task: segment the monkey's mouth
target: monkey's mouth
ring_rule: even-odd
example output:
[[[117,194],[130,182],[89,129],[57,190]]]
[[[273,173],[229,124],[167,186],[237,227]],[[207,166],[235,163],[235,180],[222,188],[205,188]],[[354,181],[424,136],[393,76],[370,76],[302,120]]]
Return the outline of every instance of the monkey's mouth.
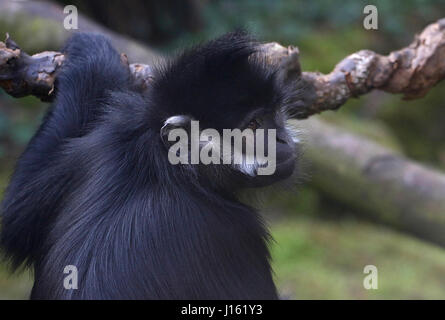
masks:
[[[297,155],[292,155],[294,156],[289,157],[284,160],[277,162],[275,172],[269,175],[262,175],[257,173],[256,175],[245,175],[245,183],[246,187],[264,187],[272,184],[290,177],[293,173],[296,167]]]
[[[282,161],[277,163],[276,168],[274,175],[277,179],[284,179],[292,175],[293,172],[296,166],[297,157],[298,156],[294,155]]]

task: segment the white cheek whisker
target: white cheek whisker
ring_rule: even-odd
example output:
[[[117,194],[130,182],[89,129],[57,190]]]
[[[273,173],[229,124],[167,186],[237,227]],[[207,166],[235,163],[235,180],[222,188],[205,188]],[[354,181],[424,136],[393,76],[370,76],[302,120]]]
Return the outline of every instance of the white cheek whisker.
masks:
[[[285,125],[285,129],[288,135],[295,144],[299,144],[302,143],[301,138],[302,132],[301,130],[297,128],[295,124],[289,121],[286,121]]]

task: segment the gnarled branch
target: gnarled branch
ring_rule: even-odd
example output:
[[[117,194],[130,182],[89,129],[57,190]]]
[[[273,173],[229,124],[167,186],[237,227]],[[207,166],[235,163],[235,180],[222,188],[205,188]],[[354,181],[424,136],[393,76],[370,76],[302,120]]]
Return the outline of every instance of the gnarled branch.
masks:
[[[413,99],[423,97],[432,87],[445,78],[445,18],[427,26],[414,40],[409,46],[392,52],[387,57],[368,50],[364,50],[351,54],[338,63],[332,72],[326,75],[316,72],[303,72],[302,77],[304,81],[314,92],[312,103],[306,104],[304,108],[295,111],[296,118],[302,119],[326,110],[336,110],[350,98],[366,94],[374,89],[403,94],[405,99]],[[268,46],[267,52],[276,58],[284,61],[283,66],[287,72],[300,69],[298,62],[298,49],[292,47],[286,48],[277,44]]]
[[[336,110],[350,98],[362,95],[374,89],[378,89],[393,93],[402,93],[405,99],[412,99],[422,97],[435,85],[445,77],[445,18],[426,27],[414,40],[408,47],[392,52],[387,57],[365,49],[352,54],[340,61],[331,73],[325,75],[317,72],[301,72],[298,47],[284,47],[276,43],[264,44],[262,48],[271,63],[279,63],[286,79],[293,79],[297,76],[301,76],[307,88],[311,91],[310,100],[293,112],[294,117],[301,119],[326,110]],[[15,97],[34,95],[45,101],[51,100],[53,96],[55,79],[65,57],[59,52],[47,51],[30,56],[21,50],[8,36],[5,42],[0,42],[0,86],[9,94]],[[142,64],[131,64],[129,67],[137,82],[142,87],[147,86],[152,75],[150,66]],[[124,63],[128,60],[123,58]]]

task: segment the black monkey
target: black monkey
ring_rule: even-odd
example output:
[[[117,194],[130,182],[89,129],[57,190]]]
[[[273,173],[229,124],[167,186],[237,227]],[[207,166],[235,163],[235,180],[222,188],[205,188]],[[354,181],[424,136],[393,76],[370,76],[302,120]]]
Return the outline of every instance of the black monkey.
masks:
[[[1,246],[15,267],[26,265],[34,267],[35,281],[31,298],[36,299],[277,299],[277,292],[272,277],[267,246],[269,236],[257,211],[237,200],[241,188],[267,185],[287,177],[295,170],[296,146],[284,125],[283,111],[290,100],[287,87],[278,81],[277,72],[266,66],[258,50],[258,44],[242,31],[228,34],[185,52],[155,70],[154,80],[145,93],[135,88],[128,69],[107,40],[99,35],[75,34],[63,50],[67,57],[56,83],[56,100],[46,115],[41,126],[19,160],[2,204]],[[275,175],[267,176],[255,175],[257,168],[229,165],[173,165],[168,161],[167,136],[171,128],[188,127],[191,119],[199,120],[201,128],[273,128],[277,130],[277,162]],[[75,265],[79,272],[78,289],[68,290],[63,287],[64,269],[68,265]]]

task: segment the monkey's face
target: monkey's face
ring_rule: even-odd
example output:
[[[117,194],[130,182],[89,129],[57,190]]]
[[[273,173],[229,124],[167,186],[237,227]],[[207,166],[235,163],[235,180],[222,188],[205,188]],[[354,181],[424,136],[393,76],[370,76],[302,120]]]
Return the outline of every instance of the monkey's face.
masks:
[[[286,120],[284,116],[281,112],[272,110],[263,110],[259,109],[248,114],[239,126],[240,130],[251,130],[254,138],[251,140],[245,139],[245,143],[241,149],[235,145],[235,140],[231,141],[233,145],[233,157],[238,157],[242,159],[242,163],[235,163],[232,167],[235,179],[239,184],[248,187],[262,187],[287,178],[292,175],[296,165],[298,150],[297,140],[294,133],[286,125]]]
[[[182,115],[169,117],[161,130],[161,137],[168,151],[169,160],[172,165],[190,165],[195,168],[199,174],[204,176],[222,186],[261,187],[289,177],[295,169],[298,151],[298,140],[295,135],[286,125],[286,120],[283,113],[269,108],[259,108],[248,113],[231,128],[219,130],[209,128],[189,116]]]
[[[294,172],[297,150],[296,144],[285,125],[285,118],[281,111],[290,101],[289,91],[278,76],[278,70],[268,64],[257,43],[242,33],[232,33],[186,52],[158,71],[151,87],[151,102],[159,107],[150,116],[156,120],[155,128],[161,128],[161,138],[168,151],[169,160],[172,165],[189,164],[200,176],[208,178],[210,183],[229,188],[236,186],[256,187],[267,185],[290,176]]]

